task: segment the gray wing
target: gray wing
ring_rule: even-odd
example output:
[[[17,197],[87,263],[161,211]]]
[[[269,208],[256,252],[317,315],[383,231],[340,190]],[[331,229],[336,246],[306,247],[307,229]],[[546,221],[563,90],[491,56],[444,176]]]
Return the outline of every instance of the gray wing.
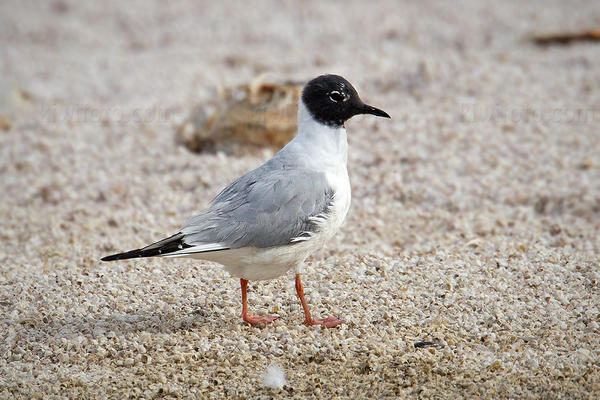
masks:
[[[323,173],[296,167],[292,168],[276,157],[259,168],[243,176],[224,189],[216,198],[208,209],[193,217],[174,235],[142,248],[103,257],[102,261],[111,261],[154,256],[178,257],[197,253],[245,247],[269,247],[309,240],[313,234],[319,231],[319,223],[325,220],[334,197],[334,192],[329,186]]]
[[[274,160],[238,179],[220,193],[207,210],[191,218],[182,228],[183,242],[192,247],[181,250],[178,254],[245,247],[249,246],[262,248],[292,243],[309,239],[319,228],[319,222],[326,218],[328,209],[332,203],[334,194],[323,173],[304,169],[290,169]]]

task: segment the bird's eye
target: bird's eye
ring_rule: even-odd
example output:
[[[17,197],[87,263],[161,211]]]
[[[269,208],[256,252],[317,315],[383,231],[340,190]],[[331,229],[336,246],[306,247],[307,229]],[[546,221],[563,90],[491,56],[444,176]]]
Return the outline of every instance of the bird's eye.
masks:
[[[334,102],[340,102],[345,100],[345,98],[340,92],[336,91],[333,91],[329,93],[329,98]]]

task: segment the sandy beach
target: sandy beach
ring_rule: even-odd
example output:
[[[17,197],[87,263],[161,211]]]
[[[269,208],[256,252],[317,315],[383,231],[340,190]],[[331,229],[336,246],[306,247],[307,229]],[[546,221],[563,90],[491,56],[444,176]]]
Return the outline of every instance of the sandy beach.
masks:
[[[531,35],[599,28],[600,2],[576,1],[346,2],[133,2],[9,1],[0,5],[0,398],[36,399],[87,398],[383,398],[591,399],[600,397],[600,43],[539,46],[528,40]],[[302,309],[294,291],[293,272],[276,280],[250,283],[249,308],[258,315],[277,314],[281,318],[266,327],[251,327],[241,320],[240,284],[215,264],[191,260],[143,259],[103,264],[99,259],[107,254],[137,248],[176,232],[187,218],[205,207],[224,186],[274,155],[272,149],[236,156],[220,152],[195,154],[175,142],[175,131],[197,104],[210,104],[221,88],[248,83],[263,73],[273,80],[305,82],[322,73],[339,73],[353,83],[365,101],[390,113],[392,120],[357,117],[347,123],[352,204],[343,228],[322,251],[309,258],[303,278],[308,301],[315,316],[335,315],[346,323],[335,329],[304,327]],[[262,375],[271,364],[281,366],[288,380],[281,390],[262,386]]]

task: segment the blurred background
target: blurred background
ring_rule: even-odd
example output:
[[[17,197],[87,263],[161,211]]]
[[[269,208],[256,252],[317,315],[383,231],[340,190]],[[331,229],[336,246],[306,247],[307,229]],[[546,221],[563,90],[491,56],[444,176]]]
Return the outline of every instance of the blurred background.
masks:
[[[99,256],[145,244],[176,230],[189,215],[205,207],[225,184],[269,158],[293,131],[296,88],[323,72],[342,75],[355,85],[363,100],[390,113],[392,121],[357,117],[348,122],[353,203],[343,230],[311,262],[327,295],[309,300],[324,310],[353,310],[342,336],[318,337],[294,350],[283,344],[283,356],[258,338],[259,361],[238,362],[229,373],[230,395],[254,384],[253,371],[263,368],[264,357],[276,356],[287,370],[302,366],[310,378],[319,377],[323,395],[361,393],[368,381],[372,396],[418,394],[426,386],[431,393],[509,394],[588,393],[598,389],[598,256],[600,248],[600,48],[600,1],[415,2],[309,1],[210,2],[206,1],[9,1],[0,2],[0,285],[0,305],[7,316],[1,328],[11,347],[40,358],[19,365],[49,374],[41,382],[8,367],[22,357],[12,350],[3,352],[4,386],[31,396],[34,386],[43,391],[68,383],[70,372],[81,373],[81,393],[96,393],[94,384],[117,373],[146,388],[155,379],[113,363],[128,357],[116,354],[95,364],[86,353],[62,353],[52,339],[94,341],[111,330],[127,349],[142,331],[152,333],[151,341],[169,349],[192,341],[185,333],[213,323],[211,333],[237,321],[237,284],[231,279],[218,295],[213,288],[226,277],[221,270],[186,261],[172,265],[156,260],[108,267],[98,262]],[[369,349],[352,356],[361,364],[355,368],[326,346],[344,341],[346,336],[369,338]],[[315,343],[331,358],[331,370],[286,355],[311,352]],[[249,127],[277,131],[275,144],[272,132],[249,144],[237,137],[233,148],[226,142]],[[428,337],[447,344],[445,351],[416,353],[411,342]],[[210,333],[207,340],[219,360],[238,355]],[[291,318],[298,310],[291,296],[274,296],[270,301]],[[181,393],[198,388],[176,365],[152,366],[145,370],[172,368],[183,377]],[[260,293],[291,290],[288,281],[264,283]],[[300,379],[289,383],[299,394],[310,394],[312,386]],[[265,87],[273,94],[283,87],[293,94],[251,98]],[[206,376],[219,377],[218,368],[201,357]],[[209,135],[210,147],[194,143],[194,134]],[[167,328],[175,345],[153,334]],[[533,347],[515,337],[537,338]],[[233,333],[226,340],[251,340]],[[212,123],[226,131],[202,129]],[[57,363],[58,372],[40,366]]]
[[[452,6],[439,2],[381,2],[375,7],[353,2],[319,4],[286,2],[265,2],[244,6],[231,3],[178,2],[82,4],[59,0],[47,2],[3,2],[0,32],[2,43],[2,164],[7,206],[57,207],[67,213],[66,200],[84,207],[106,206],[105,217],[117,209],[165,218],[164,207],[176,217],[165,228],[177,229],[181,216],[203,207],[219,187],[271,155],[287,138],[258,153],[250,147],[233,152],[210,151],[199,157],[188,153],[176,135],[195,131],[185,123],[215,117],[243,126],[250,111],[221,104],[236,101],[236,93],[224,96],[224,91],[264,82],[301,84],[322,73],[342,74],[357,87],[365,100],[387,110],[393,117],[392,123],[356,118],[349,122],[354,197],[359,211],[370,216],[375,247],[388,251],[422,241],[397,224],[408,204],[428,212],[440,208],[448,210],[526,206],[546,214],[578,215],[591,224],[598,219],[598,127],[600,70],[594,61],[599,46],[591,41],[539,45],[532,40],[533,36],[585,32],[600,26],[599,16],[594,2],[525,2],[494,6],[485,2],[462,2]],[[288,135],[294,135],[294,104],[284,120]],[[227,164],[214,156],[231,157]],[[170,204],[156,200],[165,195]],[[259,114],[259,122],[270,116]]]

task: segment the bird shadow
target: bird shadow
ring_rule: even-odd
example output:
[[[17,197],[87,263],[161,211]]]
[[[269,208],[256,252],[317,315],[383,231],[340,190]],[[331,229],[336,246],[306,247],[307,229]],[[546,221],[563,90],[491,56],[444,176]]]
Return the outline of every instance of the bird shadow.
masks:
[[[232,330],[234,322],[239,322],[238,318],[232,319],[225,313],[210,312],[207,307],[199,305],[192,306],[193,311],[189,312],[189,305],[185,310],[181,307],[173,307],[166,311],[149,305],[131,312],[127,312],[116,310],[112,310],[102,314],[67,313],[64,317],[56,318],[49,316],[44,316],[40,318],[27,318],[18,323],[27,330],[27,336],[63,338],[70,339],[82,336],[90,338],[120,336],[130,336],[145,332],[153,334],[170,334],[209,327],[213,330]],[[211,309],[223,309],[225,305],[217,304],[217,308],[213,303]]]

